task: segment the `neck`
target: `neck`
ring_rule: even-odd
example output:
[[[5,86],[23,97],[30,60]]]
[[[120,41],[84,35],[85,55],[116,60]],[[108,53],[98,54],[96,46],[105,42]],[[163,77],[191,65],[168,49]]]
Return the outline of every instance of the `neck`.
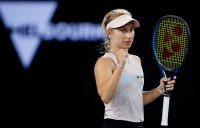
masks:
[[[109,52],[114,53],[115,53],[119,50],[121,49],[119,48],[110,48]],[[128,50],[128,49],[124,49],[125,52],[126,50],[129,55]]]

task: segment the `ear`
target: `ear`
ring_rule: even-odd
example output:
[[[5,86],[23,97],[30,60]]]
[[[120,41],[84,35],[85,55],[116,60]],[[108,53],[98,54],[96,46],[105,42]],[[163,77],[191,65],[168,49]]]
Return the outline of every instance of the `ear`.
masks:
[[[112,37],[112,32],[110,28],[109,30],[106,31],[108,32],[106,32],[109,39],[113,38]]]

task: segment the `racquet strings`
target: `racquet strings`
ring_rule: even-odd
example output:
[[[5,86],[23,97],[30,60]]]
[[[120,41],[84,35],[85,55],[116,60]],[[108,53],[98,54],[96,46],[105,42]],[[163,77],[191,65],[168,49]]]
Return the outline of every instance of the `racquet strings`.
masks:
[[[178,18],[174,16],[167,16],[162,19],[157,27],[156,33],[154,35],[154,44],[156,55],[159,61],[166,70],[173,70],[178,67],[180,67],[183,62],[188,50],[189,34],[189,32],[187,24],[180,18]]]

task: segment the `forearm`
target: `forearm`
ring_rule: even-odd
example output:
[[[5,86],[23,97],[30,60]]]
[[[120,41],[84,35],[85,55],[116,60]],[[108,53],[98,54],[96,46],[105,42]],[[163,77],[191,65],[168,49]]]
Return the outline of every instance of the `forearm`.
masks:
[[[148,104],[155,100],[156,99],[163,94],[159,92],[158,87],[155,88],[149,91],[144,91],[143,94],[143,99],[144,105]]]

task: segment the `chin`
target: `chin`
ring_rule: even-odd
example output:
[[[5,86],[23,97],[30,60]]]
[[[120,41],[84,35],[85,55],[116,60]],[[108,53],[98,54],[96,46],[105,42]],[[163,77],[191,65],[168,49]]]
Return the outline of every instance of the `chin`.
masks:
[[[132,46],[126,46],[122,49],[128,49]]]

